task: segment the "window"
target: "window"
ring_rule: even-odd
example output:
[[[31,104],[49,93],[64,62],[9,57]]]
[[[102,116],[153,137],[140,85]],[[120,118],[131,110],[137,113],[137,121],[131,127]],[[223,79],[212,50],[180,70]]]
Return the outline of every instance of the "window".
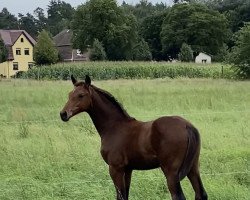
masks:
[[[22,49],[18,48],[16,50],[16,55],[21,55],[21,50]]]
[[[21,42],[24,42],[24,40],[25,39],[21,38]]]
[[[27,48],[24,49],[24,54],[27,55],[29,55],[29,49]]]
[[[30,62],[28,64],[28,69],[32,69],[33,68],[33,64],[34,63]]]
[[[13,70],[18,70],[18,62],[14,62],[13,65]]]

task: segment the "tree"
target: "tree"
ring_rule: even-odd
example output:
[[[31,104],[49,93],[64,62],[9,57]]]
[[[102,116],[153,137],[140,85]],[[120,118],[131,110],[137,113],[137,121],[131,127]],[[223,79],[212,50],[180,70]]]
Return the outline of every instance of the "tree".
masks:
[[[32,15],[29,13],[25,14],[27,15],[25,16],[19,13],[18,15],[19,19],[18,22],[19,24],[19,28],[26,31],[34,38],[37,36],[38,32],[38,30],[36,20],[33,15]]]
[[[5,62],[7,60],[8,56],[8,51],[2,39],[0,37],[0,63]]]
[[[195,2],[195,0],[176,0],[172,1],[176,4],[179,3],[191,2]]]
[[[84,5],[77,7],[76,13],[72,22],[73,36],[73,40],[74,46],[82,51],[84,51],[89,45],[93,45],[94,39],[98,39],[102,43],[107,55],[108,60],[123,60],[132,58],[131,51],[132,47],[136,41],[137,29],[136,19],[133,15],[129,14],[125,14],[121,8],[117,6],[116,0],[89,0]]]
[[[215,62],[222,62],[226,61],[229,51],[229,49],[228,45],[224,43],[219,50],[217,54],[218,55],[213,56],[212,60]]]
[[[99,60],[105,60],[106,58],[106,53],[101,42],[97,39],[95,39],[93,43],[93,45],[90,52],[90,60],[96,61]]]
[[[239,30],[235,35],[236,41],[235,40],[236,45],[232,50],[229,57],[229,62],[233,64],[233,67],[237,73],[239,77],[244,78],[250,79],[250,58],[249,54],[250,50],[250,23],[246,23],[244,27]]]
[[[207,1],[207,5],[213,9],[215,9],[222,13],[224,13],[229,21],[230,29],[231,27],[232,32],[236,32],[237,31],[242,27],[244,26],[244,22],[249,22],[250,20],[250,11],[249,13],[250,7],[250,0],[209,0],[211,1]]]
[[[47,26],[48,20],[45,16],[44,11],[42,8],[38,7],[34,10],[34,15],[36,19],[36,23],[37,29],[39,32],[43,30],[43,29],[48,30],[48,24]]]
[[[142,61],[147,61],[152,60],[152,55],[151,53],[148,45],[142,37],[133,49],[133,60]]]
[[[44,29],[43,31],[39,33],[37,43],[34,48],[34,60],[38,66],[39,65],[53,64],[56,63],[58,60],[58,52],[54,45],[53,41],[49,35]]]
[[[184,43],[183,43],[181,48],[180,51],[179,56],[178,54],[179,59],[183,62],[189,62],[193,60],[193,52],[191,48],[188,44]]]
[[[192,3],[193,4],[175,4],[171,9],[168,15],[165,19],[162,26],[161,37],[163,52],[167,55],[173,58],[176,58],[183,42],[188,43],[193,48],[194,52],[198,52],[203,51],[208,53],[212,55],[216,55],[219,49],[227,39],[229,30],[227,21],[225,16],[216,11],[209,9],[204,5]]]
[[[49,31],[53,36],[57,34],[61,31],[66,28],[69,28],[71,20],[72,20],[75,11],[74,9],[70,4],[63,1],[57,0],[51,0],[48,6],[48,23]]]
[[[141,35],[148,44],[150,50],[152,54],[153,59],[158,60],[163,60],[165,59],[162,54],[162,50],[161,39],[160,34],[162,29],[162,25],[163,21],[166,16],[168,12],[168,10],[166,10],[166,11],[153,14],[152,15],[145,18],[142,23],[140,27],[140,31],[139,31]]]
[[[162,12],[167,8],[166,4],[162,3],[157,3],[154,5],[150,2],[147,0],[140,0],[140,2],[135,5],[135,6],[127,4],[128,3],[123,2],[121,6],[121,7],[126,13],[130,13],[134,15],[135,16],[140,26],[144,19],[158,12]]]
[[[0,13],[0,29],[17,29],[18,27],[18,22],[16,17],[10,13],[9,12],[7,9],[8,8],[3,8],[1,12]]]

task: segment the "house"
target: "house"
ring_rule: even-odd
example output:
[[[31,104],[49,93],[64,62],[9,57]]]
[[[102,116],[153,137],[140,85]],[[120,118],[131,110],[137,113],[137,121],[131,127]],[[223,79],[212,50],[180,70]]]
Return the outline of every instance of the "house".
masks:
[[[60,60],[65,62],[78,61],[88,61],[89,59],[89,53],[87,52],[82,53],[80,50],[76,49],[73,48],[72,39],[73,33],[70,29],[66,29],[62,31],[55,36],[53,38],[55,45],[59,52]]]
[[[33,49],[36,42],[26,31],[22,30],[0,30],[0,37],[2,40],[4,44],[7,49],[8,53],[7,57],[7,61],[0,63],[0,76],[9,78],[10,77],[14,75],[19,71],[26,71],[33,66],[34,62],[33,57]]]
[[[210,64],[211,62],[211,56],[204,53],[200,53],[198,54],[200,55],[196,56],[195,61],[195,63],[201,63]]]

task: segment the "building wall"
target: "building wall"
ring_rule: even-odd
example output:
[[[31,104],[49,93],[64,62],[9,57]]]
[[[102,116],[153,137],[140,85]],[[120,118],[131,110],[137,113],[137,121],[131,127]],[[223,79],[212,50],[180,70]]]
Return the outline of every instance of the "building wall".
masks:
[[[6,75],[7,78],[16,74],[16,72],[21,71],[27,71],[29,68],[29,64],[30,64],[34,63],[33,56],[33,47],[32,45],[26,37],[22,34],[20,36],[12,47],[12,48],[14,59],[13,61],[9,62],[9,70]],[[25,55],[25,50],[29,50],[29,55]],[[18,64],[18,69],[14,69],[14,65],[15,65]],[[20,50],[20,55],[17,55],[17,49]]]
[[[8,72],[8,67],[9,61],[5,61],[7,62],[0,63],[0,76],[7,76]]]
[[[211,63],[211,56],[208,55],[203,53],[200,53],[195,59],[195,63],[204,63],[208,64]],[[203,61],[207,60],[206,61],[206,62]]]

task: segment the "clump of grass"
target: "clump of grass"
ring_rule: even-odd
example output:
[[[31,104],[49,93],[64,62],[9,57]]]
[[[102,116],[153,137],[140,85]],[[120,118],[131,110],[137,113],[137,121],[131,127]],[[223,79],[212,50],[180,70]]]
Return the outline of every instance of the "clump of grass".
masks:
[[[19,125],[18,132],[19,137],[22,138],[26,138],[30,135],[29,131],[29,127],[27,123],[23,122],[22,121]]]

